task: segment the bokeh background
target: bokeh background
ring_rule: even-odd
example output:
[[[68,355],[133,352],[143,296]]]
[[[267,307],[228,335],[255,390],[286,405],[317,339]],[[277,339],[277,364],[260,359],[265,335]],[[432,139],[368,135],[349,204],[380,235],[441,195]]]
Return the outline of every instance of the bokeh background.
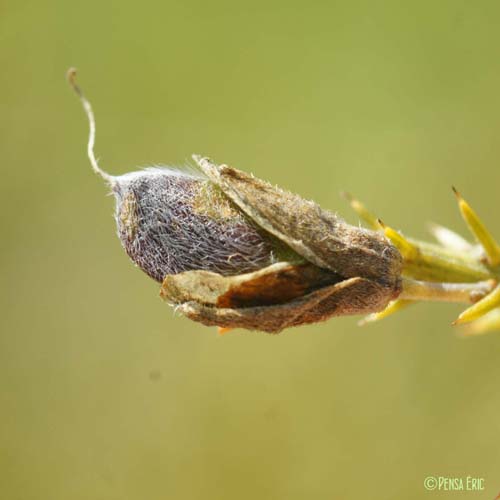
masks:
[[[6,1],[1,2],[0,237],[1,312],[0,317],[0,497],[9,500],[310,499],[493,498],[500,492],[500,335],[463,340],[450,325],[461,309],[452,305],[419,305],[376,325],[358,329],[356,317],[289,330],[278,336],[237,331],[220,338],[215,331],[176,316],[158,297],[158,286],[130,264],[114,233],[113,202],[99,178],[92,174],[85,155],[87,124],[79,103],[65,82],[65,70],[73,64],[97,114],[97,151],[103,166],[114,174],[157,163],[186,165],[192,153],[206,154],[302,194],[358,223],[338,193],[344,188],[358,195],[388,223],[414,236],[425,237],[427,221],[436,221],[465,232],[449,187],[456,184],[499,235],[500,143],[500,4],[495,1],[270,2],[192,1]],[[428,476],[484,477],[485,492],[426,492],[422,481]]]

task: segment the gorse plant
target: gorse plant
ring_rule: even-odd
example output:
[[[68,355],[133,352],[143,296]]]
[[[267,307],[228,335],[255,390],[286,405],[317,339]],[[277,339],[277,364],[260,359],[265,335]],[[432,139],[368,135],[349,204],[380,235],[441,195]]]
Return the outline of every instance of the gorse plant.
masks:
[[[337,216],[314,203],[233,168],[212,163],[208,158],[193,156],[199,171],[184,171],[163,167],[141,170],[119,176],[112,176],[101,169],[94,156],[95,122],[91,106],[75,82],[75,70],[70,70],[67,75],[70,83],[81,99],[90,124],[88,154],[92,167],[109,185],[116,201],[115,217],[122,246],[134,263],[152,278],[161,283],[160,295],[179,312],[202,324],[217,326],[221,332],[241,328],[276,333],[288,327],[323,321],[335,316],[361,314],[367,315],[362,323],[377,321],[418,301],[446,301],[472,304],[456,319],[455,324],[471,323],[468,333],[481,333],[500,327],[500,247],[474,211],[456,191],[460,210],[477,243],[471,244],[449,229],[435,225],[430,228],[438,243],[433,244],[407,238],[372,215],[358,200],[346,195],[352,207],[371,228],[365,229],[349,225]]]
[[[452,324],[457,325],[468,324],[468,328],[462,332],[466,335],[473,335],[500,329],[500,247],[481,219],[459,192],[453,188],[461,214],[476,242],[471,243],[452,230],[434,223],[429,228],[437,243],[429,243],[404,236],[378,219],[359,201],[348,194],[344,194],[353,209],[372,229],[382,232],[398,249],[403,259],[402,275],[403,279],[403,293],[382,311],[370,315],[363,320],[361,324],[380,320],[418,301],[443,301],[472,303]]]

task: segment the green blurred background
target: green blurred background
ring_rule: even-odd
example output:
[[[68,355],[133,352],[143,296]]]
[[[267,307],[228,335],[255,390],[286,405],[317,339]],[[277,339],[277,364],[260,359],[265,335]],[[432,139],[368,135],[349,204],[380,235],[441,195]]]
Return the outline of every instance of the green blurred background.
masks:
[[[337,2],[123,1],[119,2],[5,1],[0,4],[1,78],[0,274],[2,278],[0,328],[0,497],[7,500],[311,499],[492,498],[500,491],[500,445],[499,334],[462,340],[449,325],[461,309],[451,305],[419,305],[371,327],[357,328],[355,318],[334,319],[328,323],[288,330],[277,336],[239,330],[219,338],[214,330],[178,317],[158,298],[158,286],[130,264],[119,243],[112,218],[113,202],[99,178],[92,174],[85,155],[87,124],[79,103],[65,82],[65,70],[73,64],[97,114],[97,152],[103,167],[116,174],[154,163],[187,164],[192,153],[206,154],[302,194],[358,223],[338,192],[345,189],[357,194],[387,222],[416,237],[425,236],[425,223],[432,220],[464,231],[450,188],[454,183],[500,235],[498,214],[500,177],[500,5],[497,1]],[[484,477],[485,492],[426,492],[422,480],[427,476]]]

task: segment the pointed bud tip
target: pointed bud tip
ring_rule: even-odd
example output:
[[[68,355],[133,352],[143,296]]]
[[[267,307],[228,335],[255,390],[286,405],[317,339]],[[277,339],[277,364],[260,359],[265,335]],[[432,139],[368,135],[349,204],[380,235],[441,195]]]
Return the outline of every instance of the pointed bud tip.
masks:
[[[472,319],[468,319],[462,312],[451,324],[453,326],[458,326],[463,325],[472,321]]]

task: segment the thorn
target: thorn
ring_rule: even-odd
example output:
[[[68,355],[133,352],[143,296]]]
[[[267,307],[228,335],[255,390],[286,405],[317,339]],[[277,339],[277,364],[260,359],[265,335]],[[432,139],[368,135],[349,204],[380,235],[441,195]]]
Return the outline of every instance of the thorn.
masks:
[[[382,220],[378,218],[378,223],[383,230],[385,235],[401,253],[404,259],[409,260],[414,260],[419,254],[419,249],[409,241],[402,235],[394,229],[384,224]]]
[[[369,211],[360,201],[355,198],[349,193],[345,191],[341,191],[341,196],[349,203],[351,207],[360,217],[363,220],[374,230],[380,230],[381,227],[376,216]]]
[[[459,329],[457,334],[461,337],[465,338],[469,338],[478,336],[483,335],[489,333],[493,331],[500,331],[500,308],[496,308],[485,315],[469,324],[465,327]]]
[[[454,193],[458,200],[459,208],[463,218],[473,235],[482,246],[486,254],[487,260],[491,266],[495,267],[500,265],[500,247],[480,218],[472,208],[462,197],[456,188],[452,187]]]
[[[353,199],[353,197],[349,192],[345,191],[341,191],[340,194],[340,196],[350,203]]]
[[[381,320],[401,310],[414,303],[415,302],[411,300],[398,299],[390,302],[386,307],[386,308],[379,312],[370,314],[358,322],[358,326],[364,326],[370,323],[376,322]]]
[[[494,290],[461,313],[457,319],[452,323],[454,326],[471,322],[482,317],[487,313],[500,306],[500,285],[497,285]]]

